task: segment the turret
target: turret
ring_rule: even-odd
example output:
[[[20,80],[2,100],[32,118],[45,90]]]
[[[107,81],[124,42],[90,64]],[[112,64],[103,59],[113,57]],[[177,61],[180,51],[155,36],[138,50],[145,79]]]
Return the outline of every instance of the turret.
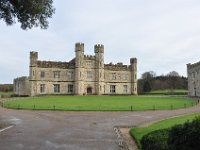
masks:
[[[96,67],[95,65],[96,70],[95,71],[96,87],[96,94],[100,95],[103,94],[104,94],[104,45],[100,44],[96,44],[94,47],[95,57],[95,63]]]
[[[104,45],[100,44],[96,44],[94,47],[95,56],[96,60],[96,67],[100,68],[104,68]]]
[[[33,67],[37,65],[38,56],[38,52],[31,51],[30,54],[30,66],[32,66]]]
[[[76,43],[75,46],[76,60],[76,68],[83,66],[84,52],[84,43]]]
[[[76,43],[75,46],[75,51],[76,55],[75,62],[75,94],[80,95],[84,93],[84,86],[83,82],[84,76],[84,43]]]
[[[131,94],[137,95],[137,59],[136,58],[132,58],[130,59],[131,69]]]
[[[36,95],[37,91],[37,86],[36,82],[37,78],[36,79],[37,69],[38,53],[39,52],[35,52],[33,51],[31,52],[30,53],[30,66],[29,71],[30,87],[30,96],[32,96]]]

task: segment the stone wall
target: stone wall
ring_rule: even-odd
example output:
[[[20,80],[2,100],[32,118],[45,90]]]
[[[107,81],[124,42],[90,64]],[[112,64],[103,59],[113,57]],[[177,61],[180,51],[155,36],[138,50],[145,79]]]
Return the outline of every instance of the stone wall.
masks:
[[[188,95],[191,96],[196,96],[200,97],[200,62],[196,62],[198,63],[191,64],[187,64],[187,68],[188,82]]]
[[[26,96],[30,95],[30,89],[29,78],[27,77],[22,77],[14,79],[14,93],[21,96]]]
[[[68,62],[64,62],[44,61],[38,60],[38,52],[30,52],[30,69],[29,78],[25,78],[19,79],[15,81],[15,85],[24,85],[19,87],[18,86],[16,93],[19,94],[25,94],[29,93],[30,97],[31,96],[46,94],[73,94],[77,95],[94,94],[100,95],[105,94],[137,94],[137,79],[136,74],[137,76],[137,63],[136,59],[131,59],[130,65],[123,65],[123,63],[111,64],[104,64],[104,46],[100,44],[95,45],[94,48],[95,55],[84,55],[84,43],[77,43],[75,46],[76,57]],[[69,92],[69,86],[73,86],[73,92]],[[59,86],[59,92],[55,92],[56,86]],[[29,87],[26,89],[22,87]],[[134,75],[134,81],[132,78]],[[134,91],[131,90],[134,89]]]

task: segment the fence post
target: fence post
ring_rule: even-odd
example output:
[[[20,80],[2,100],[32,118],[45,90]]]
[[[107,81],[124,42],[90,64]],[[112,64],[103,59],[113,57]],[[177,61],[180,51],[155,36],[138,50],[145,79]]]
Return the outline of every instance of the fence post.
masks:
[[[132,104],[131,107],[131,112],[133,109],[132,108]]]
[[[53,108],[55,112],[55,105],[53,105]]]
[[[173,110],[173,105],[171,105],[171,110]]]

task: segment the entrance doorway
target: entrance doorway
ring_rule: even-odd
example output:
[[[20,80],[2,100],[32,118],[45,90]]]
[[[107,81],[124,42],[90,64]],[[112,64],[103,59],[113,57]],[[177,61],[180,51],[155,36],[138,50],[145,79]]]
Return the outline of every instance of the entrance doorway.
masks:
[[[92,87],[88,87],[87,90],[87,95],[91,95],[92,93]]]

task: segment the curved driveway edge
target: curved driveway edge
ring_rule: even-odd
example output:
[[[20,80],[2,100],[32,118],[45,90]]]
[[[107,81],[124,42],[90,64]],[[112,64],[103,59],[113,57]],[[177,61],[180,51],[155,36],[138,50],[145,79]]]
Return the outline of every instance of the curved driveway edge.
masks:
[[[195,112],[200,112],[200,108],[199,105],[192,108],[173,110],[151,111],[116,112],[80,112],[58,111],[35,111],[19,110],[15,110],[0,108],[0,120],[15,125],[14,127],[10,129],[0,133],[0,145],[1,149],[6,150],[14,149],[17,150],[42,150],[46,149],[51,150],[119,150],[122,148],[118,146],[117,138],[113,130],[114,126],[137,126],[148,123],[154,121],[174,116],[192,113]]]

